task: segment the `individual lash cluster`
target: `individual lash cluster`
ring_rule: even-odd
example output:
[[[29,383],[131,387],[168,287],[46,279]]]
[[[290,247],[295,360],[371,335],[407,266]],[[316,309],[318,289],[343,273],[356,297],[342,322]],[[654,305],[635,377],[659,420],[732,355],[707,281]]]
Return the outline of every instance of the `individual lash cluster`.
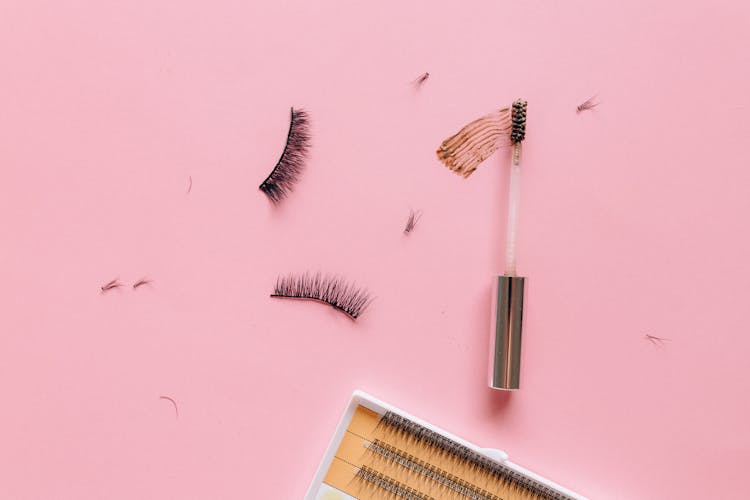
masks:
[[[345,314],[353,320],[357,319],[364,311],[372,300],[368,292],[344,281],[342,278],[334,276],[330,277],[317,273],[313,275],[308,274],[280,276],[277,280],[274,291],[271,297],[311,300],[327,304]]]
[[[278,203],[292,191],[294,185],[298,180],[303,170],[310,146],[310,133],[309,114],[304,110],[291,108],[291,116],[288,134],[285,146],[280,158],[272,171],[259,187],[269,198],[274,203]]]
[[[421,211],[410,210],[410,213],[403,231],[403,233],[407,235],[413,231],[419,221],[421,217]]]
[[[589,110],[593,109],[595,107],[600,103],[596,100],[596,96],[593,96],[577,106],[576,108],[576,112],[579,113]]]

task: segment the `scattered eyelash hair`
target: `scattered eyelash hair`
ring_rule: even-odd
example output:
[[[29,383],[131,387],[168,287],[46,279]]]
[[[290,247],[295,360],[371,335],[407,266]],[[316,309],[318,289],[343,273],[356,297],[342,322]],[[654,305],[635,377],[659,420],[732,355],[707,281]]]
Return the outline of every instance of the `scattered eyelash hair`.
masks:
[[[287,139],[284,149],[277,163],[272,171],[259,187],[269,198],[274,203],[278,203],[292,192],[294,185],[298,180],[303,170],[310,146],[310,139],[309,114],[304,110],[291,108],[291,116]]]
[[[133,289],[136,289],[142,286],[147,285],[151,283],[151,280],[146,278],[142,278],[144,279],[141,279],[132,285]]]
[[[175,418],[179,418],[179,412],[178,407],[176,401],[172,398],[168,396],[162,396],[159,396],[159,399],[166,400],[172,403],[175,413]]]
[[[369,292],[345,281],[341,278],[336,276],[324,276],[319,273],[313,275],[307,274],[280,276],[277,280],[274,291],[270,297],[311,300],[326,304],[347,315],[350,319],[355,320],[360,316],[369,305],[372,299]]]
[[[419,221],[421,217],[421,211],[410,210],[410,214],[407,220],[407,222],[403,232],[408,235],[415,227]]]
[[[425,72],[417,78],[414,82],[415,86],[420,87],[430,76],[429,72]]]
[[[580,113],[584,111],[593,109],[594,107],[598,106],[599,102],[596,102],[596,96],[592,96],[592,97],[588,99],[576,107],[577,113]]]
[[[102,293],[104,293],[115,288],[118,288],[122,286],[122,282],[121,284],[118,279],[114,279],[102,286],[101,285],[101,289]]]
[[[671,339],[662,337],[655,336],[650,334],[645,334],[645,338],[653,344],[656,345],[663,345],[664,342],[671,342]]]

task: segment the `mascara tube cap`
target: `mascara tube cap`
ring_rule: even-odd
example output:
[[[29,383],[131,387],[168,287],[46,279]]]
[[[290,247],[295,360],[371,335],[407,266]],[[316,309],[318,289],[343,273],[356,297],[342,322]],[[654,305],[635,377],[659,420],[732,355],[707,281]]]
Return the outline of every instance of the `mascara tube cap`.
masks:
[[[523,302],[525,277],[514,276],[498,276],[493,285],[492,312],[492,322],[490,334],[489,369],[489,386],[494,389],[503,390],[514,390],[519,389]]]

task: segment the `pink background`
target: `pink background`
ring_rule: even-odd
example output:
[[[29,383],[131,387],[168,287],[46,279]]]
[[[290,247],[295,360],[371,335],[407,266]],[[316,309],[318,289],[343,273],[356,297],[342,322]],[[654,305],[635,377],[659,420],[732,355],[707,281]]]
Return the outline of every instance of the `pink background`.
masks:
[[[353,389],[359,388],[479,444],[503,448],[519,463],[592,498],[743,498],[750,459],[749,351],[750,249],[749,63],[747,30],[750,4],[742,1],[327,2],[4,0],[0,13],[0,499],[193,499],[301,498]],[[528,277],[521,392],[506,395],[485,388],[490,283],[503,261],[507,159],[496,156],[465,182],[436,161],[435,148],[465,123],[518,97],[529,99],[519,243],[519,271]],[[378,298],[357,324],[321,305],[269,299],[277,274],[307,270],[337,273],[370,289]],[[314,149],[298,188],[277,210],[257,188],[277,159],[287,132],[289,106],[306,107],[312,116]],[[411,237],[401,234],[410,207],[424,211]],[[575,106],[597,92],[602,105],[577,116]],[[98,287],[118,276],[128,286],[102,296]],[[425,70],[432,75],[418,92],[409,83]],[[643,338],[647,333],[672,339],[659,348]],[[129,285],[144,276],[154,283],[133,292]],[[162,394],[178,401],[179,419],[171,406]]]

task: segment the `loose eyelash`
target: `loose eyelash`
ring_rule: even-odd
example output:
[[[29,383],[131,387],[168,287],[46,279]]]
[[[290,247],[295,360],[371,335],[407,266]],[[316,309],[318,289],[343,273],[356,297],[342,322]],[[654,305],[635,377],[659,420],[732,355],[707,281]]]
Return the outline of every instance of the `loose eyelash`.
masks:
[[[106,292],[115,288],[118,288],[122,286],[122,282],[121,284],[118,279],[114,279],[102,286],[101,285],[101,289],[102,293],[106,293]]]
[[[653,344],[656,345],[663,345],[664,342],[671,342],[671,339],[662,337],[655,336],[653,335],[647,334],[646,333],[645,338]]]
[[[168,396],[162,396],[164,395],[160,396],[159,395],[159,399],[165,400],[171,402],[174,408],[175,414],[175,418],[179,419],[179,412],[178,407],[176,401],[172,398]]]
[[[285,147],[280,158],[272,171],[259,187],[270,199],[274,203],[278,203],[291,192],[303,169],[310,145],[309,114],[304,110],[296,110],[291,107],[291,116],[289,129]]]
[[[410,214],[407,220],[407,222],[403,232],[408,235],[415,227],[419,221],[421,217],[421,211],[410,210]]]
[[[430,76],[429,72],[425,72],[416,79],[413,82],[416,87],[420,87]]]
[[[281,276],[277,279],[274,291],[270,297],[310,300],[328,304],[337,310],[347,315],[350,319],[355,320],[363,313],[371,301],[371,297],[368,292],[344,281],[338,277],[326,277],[318,273],[314,275],[305,274],[298,276],[293,275]]]
[[[594,107],[598,106],[599,102],[596,101],[596,96],[593,96],[577,106],[576,111],[577,109],[577,113],[580,113],[584,111],[593,109]]]
[[[151,283],[151,280],[149,279],[144,278],[142,279],[141,279],[132,285],[133,289],[136,289],[142,286],[147,285]]]

